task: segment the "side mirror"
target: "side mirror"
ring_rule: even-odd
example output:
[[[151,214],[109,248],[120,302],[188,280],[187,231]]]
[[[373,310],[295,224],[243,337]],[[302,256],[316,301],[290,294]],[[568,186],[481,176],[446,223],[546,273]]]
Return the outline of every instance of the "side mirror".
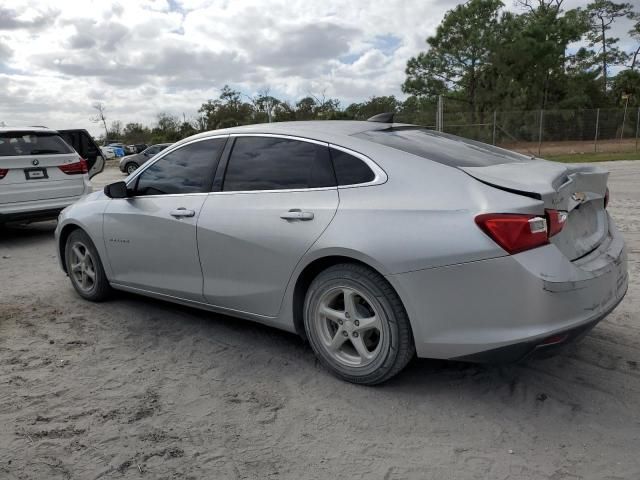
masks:
[[[106,185],[104,188],[104,193],[110,198],[124,198],[128,197],[128,191],[126,183],[123,181],[119,181],[114,183]]]

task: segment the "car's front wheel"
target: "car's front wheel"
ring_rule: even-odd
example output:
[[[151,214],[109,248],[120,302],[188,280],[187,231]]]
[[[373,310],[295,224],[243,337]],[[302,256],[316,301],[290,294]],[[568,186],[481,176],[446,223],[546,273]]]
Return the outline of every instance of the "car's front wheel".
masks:
[[[67,239],[65,247],[65,262],[68,274],[71,280],[73,286],[79,295],[88,300],[99,302],[105,300],[111,292],[111,288],[106,277],[99,255],[93,243],[89,237],[84,231],[77,229],[72,232]]]
[[[306,296],[304,308],[304,323],[307,336],[314,351],[323,364],[338,377],[354,383],[371,385],[384,382],[402,370],[415,354],[415,349],[408,317],[399,297],[388,282],[376,272],[364,266],[355,264],[340,264],[331,267],[320,273],[311,284]]]
[[[126,171],[128,175],[132,174],[138,167],[139,169],[139,165],[133,162],[131,162],[126,165]]]

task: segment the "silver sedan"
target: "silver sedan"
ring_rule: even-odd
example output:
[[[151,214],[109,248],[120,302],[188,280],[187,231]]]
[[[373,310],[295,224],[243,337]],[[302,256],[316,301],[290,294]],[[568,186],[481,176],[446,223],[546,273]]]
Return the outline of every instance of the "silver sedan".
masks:
[[[624,241],[607,212],[607,173],[596,167],[557,164],[410,125],[379,122],[325,121],[253,125],[198,134],[173,145],[125,179],[90,195],[61,212],[56,234],[60,263],[80,296],[93,301],[105,300],[114,288],[264,323],[305,336],[321,362],[342,379],[363,384],[378,384],[399,373],[414,356],[471,361],[515,361],[538,351],[547,351],[583,335],[623,300],[628,284]]]

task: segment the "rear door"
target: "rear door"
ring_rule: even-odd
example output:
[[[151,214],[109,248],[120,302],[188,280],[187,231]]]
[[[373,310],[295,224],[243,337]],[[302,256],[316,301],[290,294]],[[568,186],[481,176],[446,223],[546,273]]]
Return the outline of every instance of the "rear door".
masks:
[[[277,316],[287,283],[297,263],[330,223],[338,207],[339,199],[327,145],[323,143],[272,135],[268,136],[237,136],[227,163],[221,191],[211,193],[206,199],[198,223],[198,246],[204,278],[204,295],[208,302],[219,307],[271,317]]]
[[[16,203],[79,196],[85,192],[84,170],[77,153],[66,144],[56,132],[19,130],[0,132],[0,204]]]
[[[112,281],[118,284],[191,300],[202,301],[202,276],[196,239],[196,224],[201,213],[202,206],[210,190],[216,166],[225,144],[226,137],[201,140],[183,145],[160,158],[132,178],[127,184],[132,190],[132,197],[110,200],[104,212],[104,238],[109,262],[113,271]]]
[[[64,140],[75,149],[78,154],[87,161],[89,169],[89,177],[91,178],[104,170],[105,163],[105,159],[100,149],[91,136],[85,129],[72,129],[70,130],[60,130],[58,131]]]

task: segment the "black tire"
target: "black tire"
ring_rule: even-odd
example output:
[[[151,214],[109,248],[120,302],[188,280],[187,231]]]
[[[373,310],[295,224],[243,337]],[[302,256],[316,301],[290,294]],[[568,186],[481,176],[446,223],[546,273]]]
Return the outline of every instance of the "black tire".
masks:
[[[126,173],[130,175],[131,174],[136,170],[140,167],[139,166],[137,163],[133,162],[129,162],[125,167],[125,169]]]
[[[415,347],[409,320],[401,301],[394,289],[380,274],[363,265],[347,263],[332,266],[320,273],[312,282],[306,294],[304,306],[304,323],[307,337],[316,355],[322,364],[335,375],[342,379],[356,384],[371,385],[382,383],[399,373],[415,355]],[[329,325],[328,319],[318,314],[321,304],[332,292],[341,291],[362,292],[363,296],[359,301],[366,296],[366,302],[372,303],[372,311],[376,318],[381,317],[376,357],[364,366],[345,364],[330,348],[322,337],[322,321]],[[346,343],[358,339],[351,339],[352,332],[337,331],[335,338],[341,333],[348,339],[340,343],[349,349],[356,344]],[[348,321],[344,319],[345,327],[335,327],[346,330]],[[348,327],[354,329],[353,324],[360,325],[352,321]],[[345,305],[344,310],[346,311],[346,293],[343,298]],[[365,340],[362,332],[360,341]]]
[[[76,229],[68,236],[65,246],[65,263],[68,275],[75,290],[82,298],[96,302],[100,302],[106,300],[112,292],[111,287],[105,274],[101,260],[95,247],[89,236],[82,229]],[[75,254],[73,251],[73,247],[83,248],[88,251],[92,266],[91,270],[94,274],[95,278],[92,285],[85,288],[82,287],[81,282],[72,269],[72,261]]]

